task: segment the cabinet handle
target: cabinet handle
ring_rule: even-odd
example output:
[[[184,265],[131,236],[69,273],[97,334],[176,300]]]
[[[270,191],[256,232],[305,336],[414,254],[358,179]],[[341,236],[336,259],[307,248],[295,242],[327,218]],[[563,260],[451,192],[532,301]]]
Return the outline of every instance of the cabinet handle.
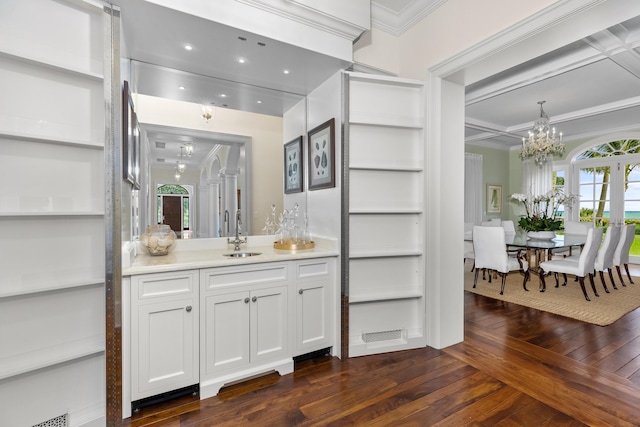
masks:
[[[186,311],[189,312],[193,311],[192,310],[192,305],[191,307],[190,305],[186,307]]]
[[[301,295],[302,295],[304,291],[302,290],[304,289],[299,289],[298,293]]]
[[[252,297],[252,302],[256,302],[257,301],[257,297],[255,296]]]
[[[249,297],[246,297],[244,300],[245,303],[249,303],[250,300]]]

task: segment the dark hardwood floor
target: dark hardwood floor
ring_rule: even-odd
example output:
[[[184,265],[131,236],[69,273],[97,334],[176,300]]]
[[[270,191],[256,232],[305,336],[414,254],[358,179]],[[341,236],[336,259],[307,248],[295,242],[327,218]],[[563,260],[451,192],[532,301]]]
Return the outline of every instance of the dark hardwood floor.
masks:
[[[218,396],[200,401],[192,396],[143,409],[125,422],[124,426],[319,426],[330,425],[413,426],[640,426],[640,309],[635,310],[610,326],[600,327],[465,292],[465,342],[440,350],[427,348],[340,360],[336,358],[322,357],[297,363],[295,373],[281,377],[272,374],[227,387]],[[640,293],[640,281],[634,285]]]

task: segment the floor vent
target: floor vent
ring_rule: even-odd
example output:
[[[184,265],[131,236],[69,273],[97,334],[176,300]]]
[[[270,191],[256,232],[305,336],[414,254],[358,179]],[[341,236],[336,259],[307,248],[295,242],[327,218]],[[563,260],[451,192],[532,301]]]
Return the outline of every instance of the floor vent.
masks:
[[[365,343],[371,343],[384,341],[397,340],[403,338],[403,329],[399,329],[395,330],[383,331],[367,333],[362,333],[362,338]]]
[[[64,414],[51,419],[33,426],[34,427],[68,427],[68,414]]]

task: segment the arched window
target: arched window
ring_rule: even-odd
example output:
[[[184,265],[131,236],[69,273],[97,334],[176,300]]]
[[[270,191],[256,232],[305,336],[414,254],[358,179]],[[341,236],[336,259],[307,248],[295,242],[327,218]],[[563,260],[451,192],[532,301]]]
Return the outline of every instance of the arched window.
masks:
[[[179,194],[188,195],[188,192],[183,186],[174,184],[166,184],[159,186],[157,192],[159,195],[162,194]]]
[[[589,148],[577,156],[575,160],[580,160],[598,158],[602,158],[612,156],[616,156],[632,154],[640,154],[640,140],[632,139],[624,140],[612,141]]]
[[[581,221],[593,222],[597,226],[607,227],[610,223],[615,224],[635,224],[640,225],[640,139],[620,139],[614,141],[604,142],[586,149],[577,155],[573,164],[575,187],[580,195],[579,208],[579,217]],[[631,256],[640,255],[639,249],[631,249]]]

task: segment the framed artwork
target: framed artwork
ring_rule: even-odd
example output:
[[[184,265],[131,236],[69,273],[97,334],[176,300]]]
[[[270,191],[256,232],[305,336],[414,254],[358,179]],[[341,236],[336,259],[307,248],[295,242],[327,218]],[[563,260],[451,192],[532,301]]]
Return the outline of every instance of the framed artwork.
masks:
[[[285,194],[303,192],[303,171],[302,148],[302,142],[303,138],[302,135],[284,145],[284,190]]]
[[[133,102],[131,98],[131,94],[128,82],[124,81],[123,93],[122,100],[123,100],[122,107],[123,118],[122,121],[123,125],[122,148],[123,179],[134,185],[135,184],[134,167],[134,152],[135,148],[134,133],[134,128],[133,124],[134,118],[134,113]]]
[[[495,185],[487,184],[487,213],[501,213],[502,207],[502,185]]]
[[[335,120],[332,118],[308,132],[308,176],[309,190],[315,190],[335,187]]]

